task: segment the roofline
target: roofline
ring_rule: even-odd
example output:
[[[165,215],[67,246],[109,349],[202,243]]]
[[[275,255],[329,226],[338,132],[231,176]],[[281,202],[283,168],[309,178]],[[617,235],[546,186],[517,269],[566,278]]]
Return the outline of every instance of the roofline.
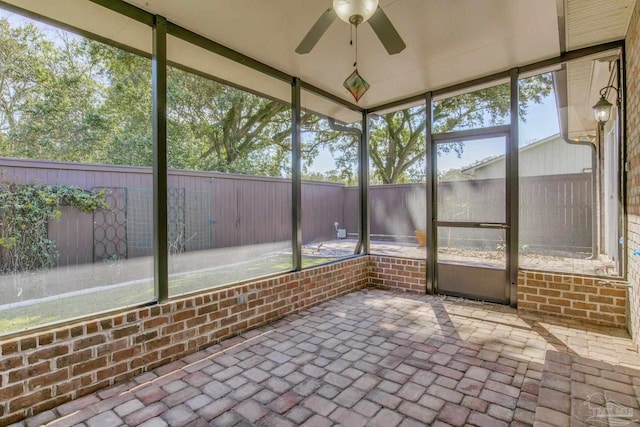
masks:
[[[549,142],[555,139],[562,139],[560,133],[557,133],[542,139],[535,141],[520,148],[521,151],[525,151],[536,146],[541,145],[547,142]],[[489,164],[497,161],[503,159],[506,155],[502,155],[495,157],[480,163],[468,167],[460,170],[464,173],[464,172],[476,169],[481,166],[485,166]]]

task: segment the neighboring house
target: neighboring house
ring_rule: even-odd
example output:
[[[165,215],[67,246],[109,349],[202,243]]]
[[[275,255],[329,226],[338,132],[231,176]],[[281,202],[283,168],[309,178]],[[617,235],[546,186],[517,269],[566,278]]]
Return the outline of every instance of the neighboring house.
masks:
[[[519,177],[585,173],[591,171],[592,163],[591,156],[593,155],[589,146],[565,143],[558,133],[547,138],[533,142],[521,148],[519,154]],[[501,155],[462,169],[462,173],[477,179],[500,178],[505,176],[505,156]]]
[[[520,198],[520,217],[521,231],[518,239],[527,244],[531,250],[544,254],[553,254],[557,252],[563,255],[574,253],[584,258],[588,252],[598,253],[597,243],[594,239],[598,232],[594,227],[592,212],[598,212],[591,184],[592,156],[592,147],[584,145],[567,143],[557,134],[544,139],[522,146],[519,151],[519,177],[524,179],[519,180]],[[499,188],[504,189],[505,165],[505,155],[500,155],[485,159],[460,169],[461,176],[454,180],[466,181],[474,193],[479,193],[482,197],[491,199],[491,194]],[[495,209],[490,202],[483,206],[483,215]],[[615,259],[614,253],[608,257]],[[609,234],[616,235],[613,229]],[[501,204],[497,207],[504,209]]]

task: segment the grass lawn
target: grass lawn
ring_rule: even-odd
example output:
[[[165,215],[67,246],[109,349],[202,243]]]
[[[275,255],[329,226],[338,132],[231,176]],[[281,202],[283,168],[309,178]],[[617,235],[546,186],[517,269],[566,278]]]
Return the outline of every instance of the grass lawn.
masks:
[[[0,312],[0,334],[15,332],[55,322],[91,315],[106,311],[142,304],[154,301],[153,280],[150,278],[123,285],[116,284],[72,292],[38,300],[32,300],[33,304],[4,309]],[[245,281],[259,277],[291,271],[291,255],[281,254],[214,268],[170,276],[169,283],[170,297]],[[303,257],[303,267],[306,268],[336,260],[337,258]]]

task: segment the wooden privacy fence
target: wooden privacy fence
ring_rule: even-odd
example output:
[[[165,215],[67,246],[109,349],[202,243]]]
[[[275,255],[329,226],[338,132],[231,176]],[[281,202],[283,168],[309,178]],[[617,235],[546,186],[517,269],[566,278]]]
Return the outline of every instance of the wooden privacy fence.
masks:
[[[525,177],[520,178],[520,242],[534,252],[591,252],[592,237],[593,201],[591,173]],[[387,240],[406,240],[412,238],[416,229],[424,229],[426,222],[426,184],[371,185],[369,194],[370,233],[375,237]],[[438,200],[439,220],[447,221],[504,222],[505,204],[504,180],[486,179],[485,180],[451,181],[438,183]],[[464,238],[473,245],[475,240],[476,246],[498,245],[502,243],[500,230],[471,231],[447,229],[440,231],[442,236],[453,241],[452,245]],[[345,204],[353,204],[357,199],[357,189],[346,188]],[[347,229],[357,229],[357,222],[347,223]],[[447,243],[443,238],[440,243]]]
[[[592,224],[594,220],[592,175],[589,173],[521,178],[520,183],[520,241],[524,244],[528,244],[531,250],[550,248],[561,251],[591,253],[592,247]]]
[[[72,185],[88,190],[105,189],[112,210],[87,214],[71,208],[64,209],[60,220],[49,223],[49,238],[57,243],[61,265],[88,263],[111,258],[130,258],[152,254],[152,173],[150,168],[140,167],[84,164],[35,160],[0,159],[0,175],[3,180],[20,184],[34,183]],[[173,252],[291,241],[291,183],[288,179],[180,170],[169,170],[169,245]],[[590,173],[520,178],[520,241],[532,250],[550,251],[589,252],[591,248],[592,194]],[[333,183],[304,181],[302,188],[302,231],[304,244],[336,239],[335,222],[353,237],[359,230],[358,189]],[[415,229],[425,229],[426,188],[424,184],[371,185],[369,194],[370,232],[375,239],[412,241]],[[502,180],[444,181],[438,188],[440,220],[496,222],[504,220],[504,184]],[[493,246],[501,243],[494,229],[485,236],[475,233],[477,240]],[[464,238],[460,230],[450,230],[445,234],[450,243]]]
[[[60,221],[51,221],[49,225],[49,238],[55,241],[60,254],[59,265],[87,263],[112,258],[130,258],[152,254],[152,172],[150,168],[2,158],[0,162],[0,176],[2,180],[22,184],[38,183],[56,185],[72,185],[88,190],[105,189],[111,211],[89,214],[70,208],[63,208]],[[175,252],[276,242],[290,242],[292,237],[291,216],[291,183],[288,179],[180,170],[170,170],[168,178],[169,248]],[[340,184],[304,181],[302,188],[302,214],[305,219],[302,229],[304,243],[332,240],[336,237],[335,222],[344,225],[344,186]],[[346,217],[353,216],[354,212],[347,212]]]

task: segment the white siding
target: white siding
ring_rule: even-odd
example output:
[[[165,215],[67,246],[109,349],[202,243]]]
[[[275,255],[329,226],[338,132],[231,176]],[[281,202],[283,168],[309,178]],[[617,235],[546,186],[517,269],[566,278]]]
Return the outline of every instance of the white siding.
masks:
[[[589,146],[569,144],[557,137],[541,143],[536,143],[532,146],[521,149],[519,159],[519,176],[537,176],[582,173],[591,170],[591,150]],[[476,179],[501,178],[505,176],[505,159],[502,157],[495,160],[468,171]]]

